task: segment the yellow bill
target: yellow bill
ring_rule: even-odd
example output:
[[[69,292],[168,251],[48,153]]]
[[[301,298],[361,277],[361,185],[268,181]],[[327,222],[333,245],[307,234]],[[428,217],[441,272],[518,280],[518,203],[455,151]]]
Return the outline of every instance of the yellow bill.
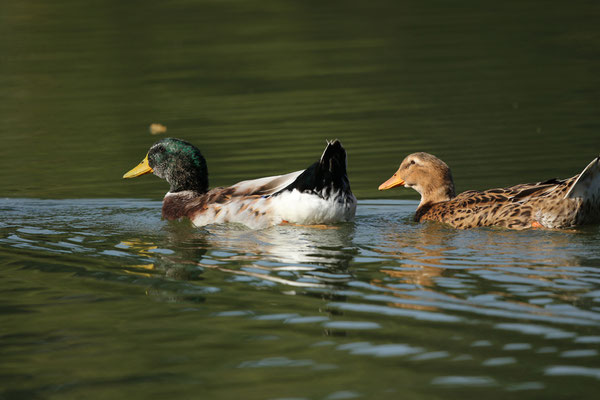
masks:
[[[131,178],[136,177],[153,172],[153,170],[149,165],[148,159],[148,155],[146,155],[146,156],[142,162],[132,169],[123,175],[123,178]]]
[[[385,190],[390,189],[394,187],[400,186],[404,186],[405,182],[405,181],[398,176],[398,173],[395,173],[393,176],[379,186],[378,190]]]

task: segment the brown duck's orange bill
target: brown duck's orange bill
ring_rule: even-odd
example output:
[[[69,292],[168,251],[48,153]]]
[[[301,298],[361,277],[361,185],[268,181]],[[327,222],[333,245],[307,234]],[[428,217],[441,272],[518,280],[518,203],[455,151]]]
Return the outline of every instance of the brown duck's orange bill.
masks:
[[[148,155],[146,155],[146,156],[142,162],[132,169],[123,175],[123,178],[131,178],[154,172],[153,171],[153,170],[149,165],[148,159]]]
[[[405,181],[399,177],[395,173],[393,176],[379,186],[378,190],[385,190],[399,186],[403,186],[405,183]]]

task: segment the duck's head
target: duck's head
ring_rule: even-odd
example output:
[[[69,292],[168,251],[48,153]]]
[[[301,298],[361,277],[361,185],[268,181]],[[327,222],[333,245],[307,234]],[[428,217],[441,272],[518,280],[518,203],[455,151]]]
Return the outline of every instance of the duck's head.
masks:
[[[152,145],[147,154],[140,164],[131,170],[124,174],[123,178],[131,178],[150,173],[154,173],[157,176],[166,180],[171,185],[170,192],[191,191],[202,193],[208,191],[208,175],[206,162],[200,151],[193,145],[183,140],[172,138],[165,138]]]
[[[433,203],[449,200],[455,196],[454,185],[450,169],[443,161],[432,155],[424,152],[409,154],[402,162],[399,168],[393,176],[379,186],[379,190],[384,190],[399,186],[403,186],[412,188],[421,194],[421,205],[428,203]]]

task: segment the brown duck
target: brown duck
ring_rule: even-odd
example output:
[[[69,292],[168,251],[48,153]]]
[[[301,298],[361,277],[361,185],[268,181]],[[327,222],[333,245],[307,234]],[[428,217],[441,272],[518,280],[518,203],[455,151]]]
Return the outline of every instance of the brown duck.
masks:
[[[411,154],[404,159],[396,173],[389,179],[378,187],[380,191],[399,186],[411,187],[421,194],[421,200],[415,215],[415,220],[419,222],[427,220],[443,222],[462,229],[484,226],[497,226],[515,229],[540,228],[559,229],[600,222],[600,156],[595,159],[579,174],[567,179],[553,179],[536,183],[522,184],[506,188],[500,188],[483,191],[467,191],[456,196],[450,168],[441,160],[431,154],[421,152]]]

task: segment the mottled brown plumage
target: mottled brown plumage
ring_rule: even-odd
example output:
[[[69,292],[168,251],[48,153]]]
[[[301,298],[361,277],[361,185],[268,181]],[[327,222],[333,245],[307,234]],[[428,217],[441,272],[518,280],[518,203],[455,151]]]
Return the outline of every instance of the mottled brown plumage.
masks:
[[[484,226],[498,226],[513,229],[542,228],[559,229],[600,222],[600,157],[596,158],[579,174],[571,178],[562,180],[554,179],[542,182],[522,184],[506,188],[500,188],[483,191],[468,191],[455,196],[453,179],[449,168],[443,161],[427,153],[414,153],[405,158],[396,173],[378,188],[383,190],[398,186],[411,187],[421,194],[421,201],[414,216],[418,222],[427,220],[443,222],[462,229]]]
[[[175,220],[183,217],[187,217],[193,220],[196,214],[205,212],[211,207],[217,216],[221,211],[221,205],[227,203],[232,200],[232,195],[235,191],[232,187],[226,188],[215,188],[204,194],[200,194],[191,191],[183,192],[178,192],[176,196],[172,194],[166,196],[163,202],[162,211],[163,218],[170,220]],[[240,197],[242,194],[238,194]]]

